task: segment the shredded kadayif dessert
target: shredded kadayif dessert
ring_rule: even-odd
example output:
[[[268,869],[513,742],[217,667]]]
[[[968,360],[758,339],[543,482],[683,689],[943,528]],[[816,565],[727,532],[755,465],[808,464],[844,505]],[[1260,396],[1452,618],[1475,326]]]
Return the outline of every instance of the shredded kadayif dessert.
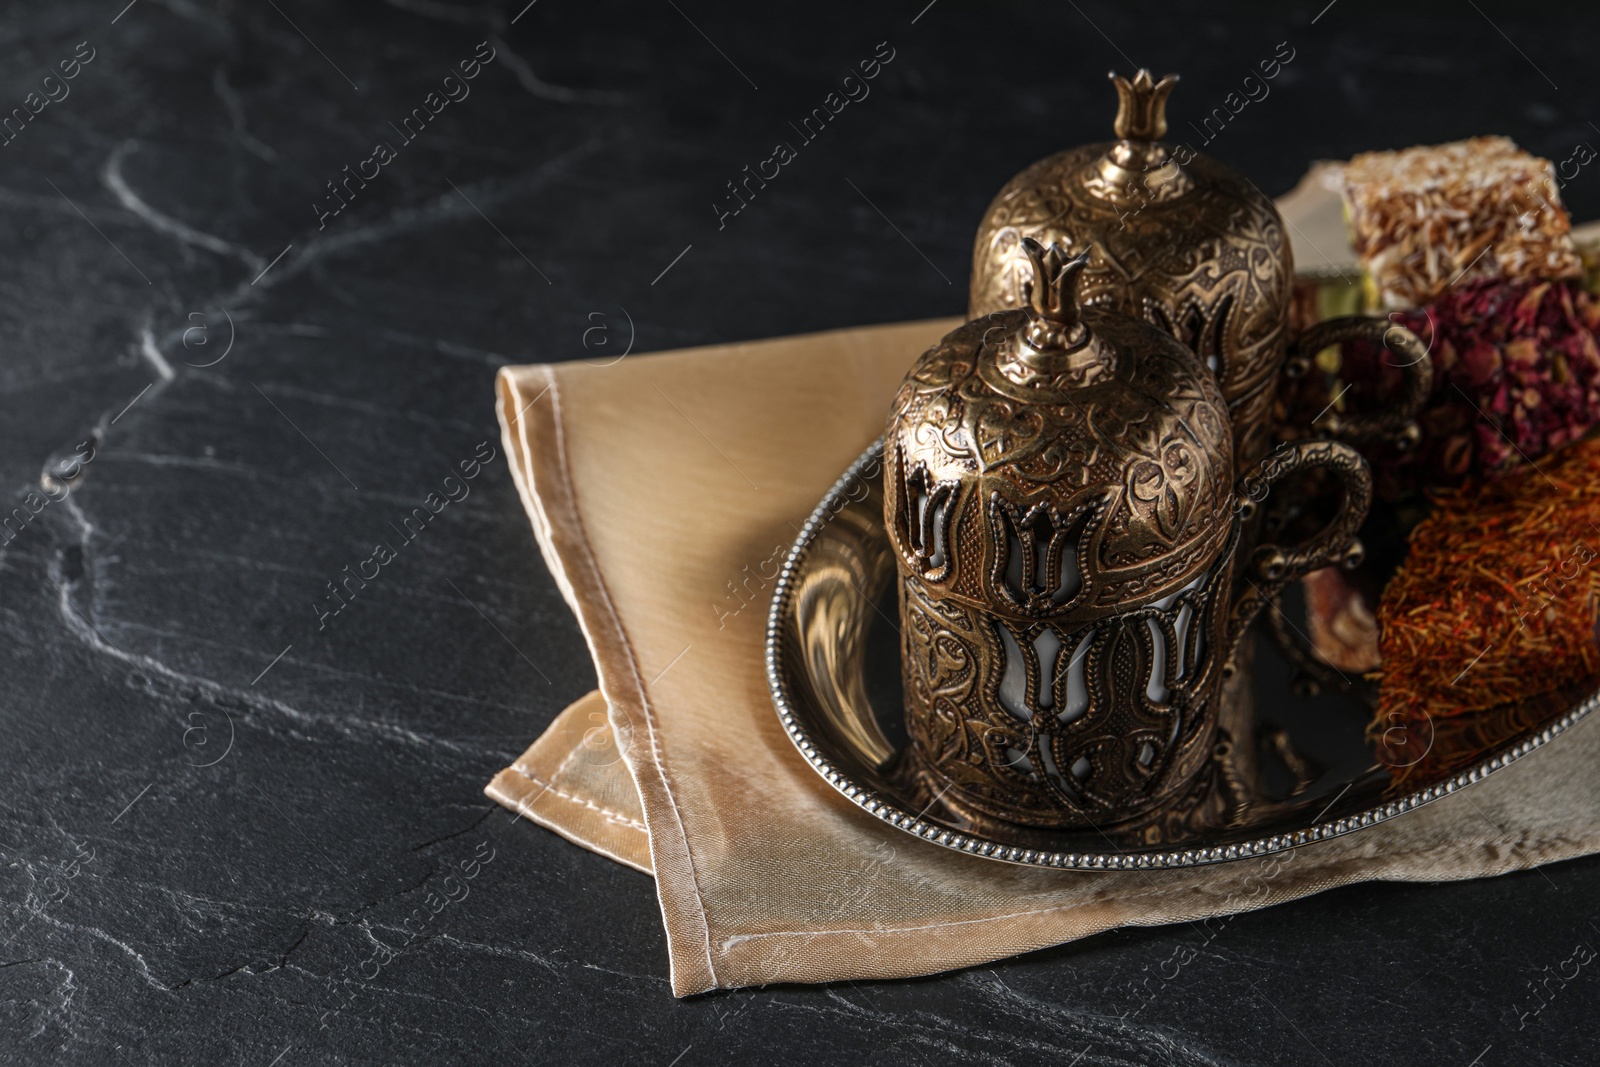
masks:
[[[1368,731],[1383,760],[1401,773],[1423,765],[1434,737],[1476,731],[1475,717],[1496,706],[1531,700],[1600,676],[1596,626],[1600,618],[1600,440],[1589,438],[1550,458],[1538,468],[1527,466],[1502,479],[1436,495],[1434,511],[1412,531],[1409,557],[1383,591],[1378,615],[1382,664],[1378,713]],[[1438,745],[1435,760],[1450,746]]]
[[[1386,309],[1422,306],[1459,282],[1488,278],[1521,281],[1582,278],[1583,266],[1570,237],[1570,218],[1560,202],[1551,162],[1524,152],[1506,137],[1481,137],[1446,144],[1356,155],[1344,168],[1344,199],[1356,247]]]

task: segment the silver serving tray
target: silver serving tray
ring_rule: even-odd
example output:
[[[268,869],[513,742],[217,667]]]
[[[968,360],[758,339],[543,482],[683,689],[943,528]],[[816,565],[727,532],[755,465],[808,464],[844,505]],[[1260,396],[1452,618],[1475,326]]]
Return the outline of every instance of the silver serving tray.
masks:
[[[1427,739],[1435,772],[1411,774],[1400,788],[1363,736],[1372,712],[1360,700],[1341,696],[1295,697],[1288,687],[1289,670],[1267,642],[1259,642],[1225,701],[1276,737],[1275,751],[1292,754],[1275,768],[1269,751],[1256,751],[1247,769],[1259,794],[1231,822],[1152,842],[1146,831],[975,828],[949,809],[927,800],[895,773],[905,743],[900,708],[898,621],[893,589],[895,566],[882,517],[881,440],[860,456],[811,514],[783,566],[769,616],[765,652],[768,679],[778,716],[796,748],[825,781],[859,807],[907,833],[964,853],[1011,863],[1077,870],[1114,870],[1188,867],[1265,855],[1373,826],[1474,783],[1551,740],[1600,704],[1600,694],[1571,690],[1537,701],[1503,706],[1474,719],[1469,730],[1458,729]]]

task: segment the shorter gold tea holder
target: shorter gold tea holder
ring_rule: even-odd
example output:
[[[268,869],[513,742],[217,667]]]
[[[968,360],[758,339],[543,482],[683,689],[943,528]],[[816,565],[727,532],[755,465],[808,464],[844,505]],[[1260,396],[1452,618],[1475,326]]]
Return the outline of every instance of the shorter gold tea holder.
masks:
[[[1035,272],[1027,307],[988,315],[954,330],[913,365],[893,402],[884,448],[886,522],[897,563],[908,747],[904,769],[939,803],[977,826],[989,820],[1058,829],[1214,821],[1220,748],[1230,744],[1217,696],[1255,614],[1277,591],[1308,572],[1349,559],[1371,496],[1367,463],[1348,445],[1323,439],[1284,444],[1264,458],[1236,491],[1228,408],[1213,375],[1185,345],[1160,329],[1115,310],[1077,306],[1078,277],[1089,259],[1023,239]],[[1282,479],[1310,469],[1330,477],[1343,490],[1331,520],[1303,544],[1243,544],[1257,503]]]

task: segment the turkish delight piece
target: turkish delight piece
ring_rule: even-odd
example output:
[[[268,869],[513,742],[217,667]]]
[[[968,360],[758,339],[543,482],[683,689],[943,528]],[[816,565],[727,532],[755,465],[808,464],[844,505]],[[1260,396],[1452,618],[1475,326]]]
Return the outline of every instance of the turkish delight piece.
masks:
[[[1570,235],[1570,217],[1561,202],[1551,161],[1526,153],[1505,137],[1479,137],[1447,144],[1359,154],[1344,167],[1343,196],[1355,246],[1383,308],[1421,307],[1461,281],[1488,279],[1527,281],[1582,278],[1584,268]]]

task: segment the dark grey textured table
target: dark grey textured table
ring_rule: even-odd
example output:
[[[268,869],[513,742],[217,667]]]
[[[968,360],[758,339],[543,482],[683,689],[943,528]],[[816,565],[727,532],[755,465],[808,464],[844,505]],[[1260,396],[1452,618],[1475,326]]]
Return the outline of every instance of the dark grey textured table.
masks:
[[[4,765],[0,780],[0,1061],[26,1063],[643,1063],[1592,1064],[1596,968],[1534,995],[1581,943],[1600,945],[1600,862],[1590,860],[1464,885],[1354,887],[1226,922],[1211,937],[1194,927],[1134,930],[930,980],[745,991],[674,1001],[651,881],[491,807],[481,786],[594,679],[580,636],[539,558],[500,455],[416,535],[395,528],[496,432],[490,380],[502,363],[586,358],[960,312],[973,229],[988,199],[1016,169],[1060,147],[1106,136],[1109,66],[1182,70],[1174,132],[1216,108],[1262,60],[1293,52],[1276,79],[1206,146],[1276,195],[1315,158],[1498,131],[1555,160],[1600,137],[1592,52],[1600,13],[1475,0],[1397,16],[1392,4],[1182,5],[848,4],[513,4],[100,1],[7,6],[0,125],[1,471],[13,517],[0,549]],[[894,57],[813,141],[791,129],[883,42]],[[798,152],[736,215],[726,188],[781,140]],[[327,589],[382,542],[396,550],[342,607]],[[1600,216],[1600,173],[1586,167],[1564,191],[1579,218]],[[92,452],[69,494],[36,495],[43,470]]]

